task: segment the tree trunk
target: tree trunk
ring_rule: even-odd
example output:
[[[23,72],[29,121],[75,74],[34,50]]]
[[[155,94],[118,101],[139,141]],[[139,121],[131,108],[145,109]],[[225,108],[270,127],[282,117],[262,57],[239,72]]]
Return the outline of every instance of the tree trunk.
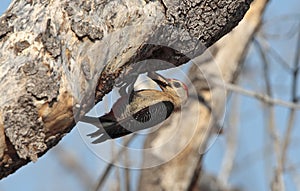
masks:
[[[240,23],[234,30],[212,46],[208,51],[213,54],[213,58],[203,56],[193,60],[194,64],[189,73],[189,79],[193,82],[192,86],[196,91],[196,95],[190,95],[190,97],[198,97],[201,99],[190,99],[187,105],[180,114],[173,115],[161,129],[147,138],[144,148],[151,148],[154,150],[144,155],[144,164],[150,161],[158,161],[165,164],[143,170],[140,181],[140,190],[170,190],[174,191],[189,190],[198,190],[197,182],[201,172],[202,158],[205,151],[209,148],[207,143],[212,134],[218,132],[220,126],[222,125],[221,120],[224,116],[227,92],[222,86],[217,86],[211,81],[216,79],[229,83],[234,83],[240,72],[241,64],[246,50],[254,34],[259,27],[264,10],[268,0],[256,0],[251,4],[251,8]],[[163,145],[170,137],[174,137],[172,142],[167,142],[167,146]]]
[[[0,178],[4,177],[12,173],[23,165],[31,161],[35,161],[49,149],[55,145],[66,133],[70,131],[80,117],[94,106],[106,94],[112,90],[116,79],[122,71],[126,71],[126,76],[131,75],[130,70],[135,67],[137,62],[149,59],[157,59],[169,61],[172,65],[146,63],[139,72],[144,72],[146,68],[158,70],[180,65],[203,52],[204,48],[211,45],[237,25],[249,7],[251,0],[189,1],[172,0],[152,1],[124,0],[112,0],[108,1],[98,0],[91,1],[69,0],[14,0],[8,9],[0,19],[0,88],[2,92],[0,99],[0,159],[1,163]]]

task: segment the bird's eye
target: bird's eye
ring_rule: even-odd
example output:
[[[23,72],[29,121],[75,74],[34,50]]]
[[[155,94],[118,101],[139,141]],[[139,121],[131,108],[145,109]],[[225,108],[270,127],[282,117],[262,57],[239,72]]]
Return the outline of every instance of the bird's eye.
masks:
[[[175,82],[173,83],[174,87],[178,88],[182,86],[181,85],[179,82]]]

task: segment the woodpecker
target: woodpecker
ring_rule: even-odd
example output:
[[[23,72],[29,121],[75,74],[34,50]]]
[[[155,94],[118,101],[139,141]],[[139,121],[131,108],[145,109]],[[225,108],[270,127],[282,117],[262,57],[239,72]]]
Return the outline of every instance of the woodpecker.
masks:
[[[154,72],[149,72],[148,77],[152,79],[160,88],[162,90],[147,89],[135,91],[134,90],[129,94],[121,96],[114,104],[110,112],[100,117],[83,116],[79,121],[91,124],[99,128],[96,132],[86,135],[96,139],[92,143],[96,144],[107,140],[108,139],[114,139],[131,133],[140,130],[152,127],[166,120],[172,113],[180,110],[182,105],[187,101],[188,95],[188,87],[182,82],[175,79],[167,79],[160,75]]]

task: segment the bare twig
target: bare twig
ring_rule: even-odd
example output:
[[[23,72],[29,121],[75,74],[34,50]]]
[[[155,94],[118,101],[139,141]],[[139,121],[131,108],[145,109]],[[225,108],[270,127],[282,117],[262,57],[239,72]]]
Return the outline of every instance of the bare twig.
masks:
[[[300,190],[300,182],[299,167],[300,163],[298,162],[296,163],[289,163],[287,167],[287,164],[285,167],[285,171],[287,171],[291,176],[294,182],[296,188],[298,188],[295,190]]]
[[[196,189],[197,183],[201,177],[202,169],[204,154],[200,154],[195,167],[193,170],[194,170],[192,177],[189,182],[189,184],[187,188],[187,191],[192,191]],[[211,112],[212,118],[217,119],[213,112],[211,107],[200,94],[196,95],[193,97],[196,99],[202,104]],[[200,146],[203,148],[205,148],[207,144],[207,142],[204,142],[203,145]],[[217,121],[215,120],[214,120],[212,121]],[[213,129],[211,128],[210,128],[208,129]]]
[[[122,177],[120,168],[119,167],[115,167],[115,173],[114,171],[115,176],[115,180],[110,183],[109,186],[109,190],[120,191],[121,191],[121,186],[122,188],[121,181],[121,177]],[[113,157],[117,155],[118,153],[118,151],[113,144],[110,144],[111,150],[111,156]]]
[[[218,86],[227,90],[229,90],[243,95],[255,98],[267,104],[272,104],[281,106],[289,108],[300,109],[300,105],[290,102],[278,99],[273,98],[265,94],[263,94],[253,91],[245,89],[233,84],[227,83],[219,79],[212,77],[208,77],[207,79],[212,86]]]
[[[269,144],[265,144],[262,148],[260,148],[248,153],[241,158],[241,159],[236,162],[234,167],[234,171],[237,172],[245,171],[245,165],[249,166],[254,165],[258,162],[262,160],[264,160],[263,155],[264,153],[269,152],[272,148],[273,147]],[[292,141],[293,145],[290,145],[294,148],[299,148],[300,142],[300,141],[299,137],[294,137]],[[288,166],[283,169],[286,171],[290,170],[289,166]],[[300,166],[300,162],[296,164],[299,164]]]
[[[124,153],[125,156],[124,157],[125,169],[124,167],[125,173],[125,191],[131,191],[130,182],[130,169],[128,168],[130,160],[129,162],[129,154],[127,149]],[[126,142],[128,138],[131,138],[129,137],[125,137],[124,140]]]
[[[236,152],[237,145],[238,127],[240,116],[239,117],[240,112],[238,111],[240,106],[239,107],[239,102],[238,95],[236,95],[236,99],[234,99],[233,106],[232,105],[233,111],[229,113],[231,113],[230,118],[230,123],[228,131],[228,133],[226,133],[226,150],[223,158],[222,163],[221,169],[219,175],[219,179],[224,187],[229,187],[228,182],[231,173],[233,169],[234,164],[234,160]]]
[[[287,70],[288,72],[292,72],[292,66],[286,61],[285,60],[273,47],[269,44],[261,33],[257,33],[260,34],[259,36],[259,41],[264,43],[264,46],[268,47],[267,48],[268,54],[272,56],[275,60],[276,61],[280,64],[281,64],[283,68]],[[258,39],[257,39],[255,38],[257,42],[258,40]]]
[[[267,39],[290,39],[291,36],[293,36],[298,33],[298,26],[293,26],[289,28],[284,29],[286,30],[285,32],[281,31],[278,33],[276,35],[273,31],[273,33],[267,33],[268,30],[264,30],[263,37]],[[276,26],[278,25],[278,21],[283,21],[288,22],[293,20],[298,21],[299,21],[299,14],[290,14],[286,15],[281,15],[268,20],[268,21],[263,24],[264,28],[267,28],[268,26],[272,26],[272,27],[276,25]]]
[[[285,61],[283,57],[282,59],[282,56],[271,46],[269,46],[269,50],[270,56],[271,54],[274,58],[279,64],[280,62],[283,67],[284,68],[289,72],[293,71],[292,70],[292,69],[288,62]]]
[[[299,67],[300,51],[299,53],[300,47],[300,32],[298,32],[298,36],[296,48],[296,52],[293,69],[293,76],[292,83],[291,96],[292,94],[291,100],[293,103],[297,103],[298,99],[297,98],[298,76],[299,72]],[[289,116],[287,124],[287,128],[286,132],[284,136],[282,150],[282,158],[281,162],[284,167],[285,163],[287,155],[287,151],[290,143],[292,131],[294,127],[295,117],[295,113],[296,113],[294,108],[291,108],[289,114]],[[298,27],[300,30],[300,25]]]
[[[127,139],[124,143],[124,148],[118,152],[112,160],[110,164],[108,164],[108,165],[103,173],[100,177],[98,183],[95,188],[94,190],[97,191],[102,187],[107,177],[113,166],[113,165],[119,158],[123,153],[125,150],[126,146],[128,146],[134,138],[135,138],[136,134],[132,134],[129,139]]]
[[[201,175],[202,169],[202,164],[204,163],[202,163],[204,155],[205,154],[200,154],[200,156],[199,157],[195,168],[194,171],[192,178],[187,189],[187,191],[193,191],[195,188],[197,184],[198,180]]]
[[[275,116],[274,104],[270,103],[267,103],[266,106],[268,116],[270,117],[266,118],[267,121],[268,119],[268,130],[271,136],[271,142],[272,140],[274,150],[276,154],[277,162],[277,167],[275,168],[274,177],[272,181],[271,188],[274,191],[283,191],[285,190],[284,186],[283,177],[283,167],[281,162],[281,158],[280,145],[281,147],[280,138],[276,127]],[[259,51],[262,60],[264,64],[264,76],[267,94],[268,96],[272,97],[272,90],[271,86],[269,68],[270,64],[266,54],[267,50],[267,48],[262,46],[258,41],[254,41]]]

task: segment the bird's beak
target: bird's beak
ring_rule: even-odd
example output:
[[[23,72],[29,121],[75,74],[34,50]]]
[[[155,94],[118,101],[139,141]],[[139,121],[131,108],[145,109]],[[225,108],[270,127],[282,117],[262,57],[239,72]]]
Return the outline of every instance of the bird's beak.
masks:
[[[160,87],[160,88],[165,89],[168,85],[169,87],[169,83],[168,80],[159,74],[155,72],[148,72],[148,77],[150,78],[157,83]]]

